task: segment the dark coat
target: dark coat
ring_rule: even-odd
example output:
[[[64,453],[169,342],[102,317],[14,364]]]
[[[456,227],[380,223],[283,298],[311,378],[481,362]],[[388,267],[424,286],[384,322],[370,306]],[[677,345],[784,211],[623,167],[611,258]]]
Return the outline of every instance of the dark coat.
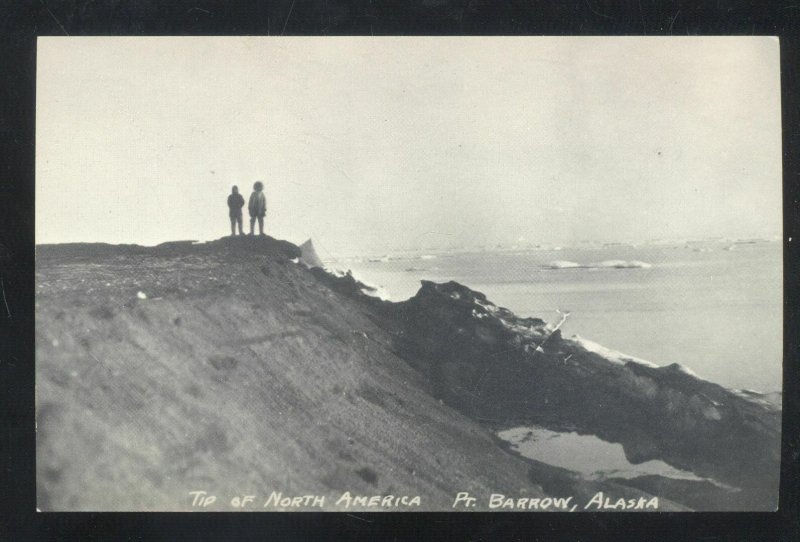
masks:
[[[242,215],[242,208],[244,205],[244,200],[242,195],[237,193],[238,194],[230,194],[228,197],[227,202],[229,209],[229,217],[237,217]]]

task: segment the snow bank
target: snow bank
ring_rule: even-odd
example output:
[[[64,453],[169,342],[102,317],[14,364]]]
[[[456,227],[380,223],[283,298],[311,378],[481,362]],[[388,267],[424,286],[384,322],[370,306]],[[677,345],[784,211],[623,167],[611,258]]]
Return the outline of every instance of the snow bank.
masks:
[[[577,346],[589,352],[594,353],[612,362],[623,365],[629,362],[634,362],[648,367],[655,368],[660,367],[649,361],[635,357],[610,349],[592,341],[583,338],[578,335],[574,335],[568,340]]]
[[[732,392],[739,396],[751,401],[753,401],[772,408],[782,409],[782,391],[765,392],[749,389],[733,389]]]

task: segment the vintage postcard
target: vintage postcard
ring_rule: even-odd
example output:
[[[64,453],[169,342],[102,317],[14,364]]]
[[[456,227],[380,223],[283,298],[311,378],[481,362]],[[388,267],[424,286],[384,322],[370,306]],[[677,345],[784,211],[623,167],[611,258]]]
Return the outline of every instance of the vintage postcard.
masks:
[[[38,39],[36,101],[36,480],[39,511],[292,511],[470,512],[771,511],[778,507],[782,402],[782,196],[779,39],[752,37],[42,37]]]

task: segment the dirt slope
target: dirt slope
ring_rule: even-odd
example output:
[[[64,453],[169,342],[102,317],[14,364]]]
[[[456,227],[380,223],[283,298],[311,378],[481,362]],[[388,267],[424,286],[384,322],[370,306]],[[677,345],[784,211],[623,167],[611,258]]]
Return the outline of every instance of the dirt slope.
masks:
[[[648,494],[621,486],[586,482],[560,470],[531,464],[501,449],[487,429],[432,396],[428,379],[392,351],[393,338],[375,323],[359,301],[335,291],[301,265],[292,262],[298,247],[268,238],[234,238],[201,245],[181,242],[154,247],[91,245],[37,246],[36,307],[37,367],[37,461],[38,507],[43,510],[192,510],[191,491],[205,490],[219,497],[210,510],[231,510],[230,499],[238,495],[257,495],[249,509],[259,510],[271,492],[280,491],[285,496],[326,495],[326,509],[345,510],[334,503],[345,490],[357,495],[420,495],[420,509],[449,509],[458,490],[480,496],[476,509],[485,507],[492,492],[524,497],[572,495],[585,502],[599,489],[628,497]],[[681,509],[662,498],[661,509]]]

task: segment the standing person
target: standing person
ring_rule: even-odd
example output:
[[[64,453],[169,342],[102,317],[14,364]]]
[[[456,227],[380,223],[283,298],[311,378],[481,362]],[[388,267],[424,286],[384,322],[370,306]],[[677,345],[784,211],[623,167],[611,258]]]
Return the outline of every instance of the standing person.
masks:
[[[259,181],[255,182],[253,187],[254,191],[249,198],[248,207],[250,218],[250,235],[254,235],[254,225],[257,218],[259,225],[259,231],[260,235],[264,235],[263,227],[267,206],[266,198],[263,192],[263,183]]]
[[[232,188],[231,193],[228,197],[227,202],[229,209],[229,216],[231,224],[231,234],[232,236],[236,235],[235,230],[236,225],[238,224],[239,235],[243,235],[243,222],[242,209],[244,205],[244,200],[242,196],[238,191],[238,187],[234,185]]]

